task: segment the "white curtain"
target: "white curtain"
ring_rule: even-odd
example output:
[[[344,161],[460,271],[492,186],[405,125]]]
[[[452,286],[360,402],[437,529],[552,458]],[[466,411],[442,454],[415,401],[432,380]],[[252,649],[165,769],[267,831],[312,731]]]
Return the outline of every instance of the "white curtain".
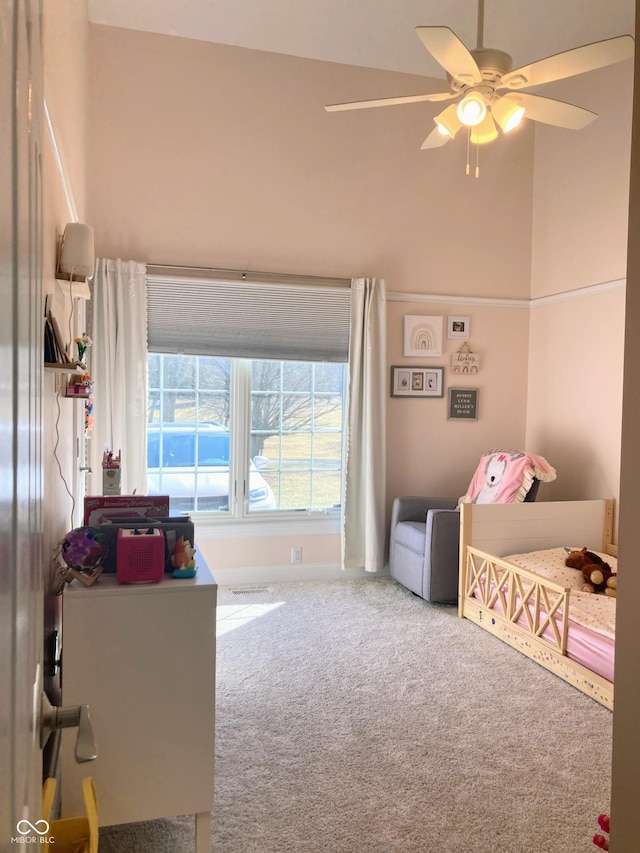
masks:
[[[346,464],[342,540],[342,559],[344,568],[362,567],[371,572],[382,571],[385,561],[386,413],[386,293],[384,280],[359,278],[351,281],[351,327],[350,332]]]
[[[117,454],[121,450],[121,494],[146,494],[147,321],[146,265],[135,261],[96,259],[96,270],[91,286],[92,295],[88,308],[88,333],[93,341],[90,353],[90,372],[93,382],[93,426],[89,440],[89,461],[92,471],[89,480],[89,494],[102,495],[102,458],[105,447]]]

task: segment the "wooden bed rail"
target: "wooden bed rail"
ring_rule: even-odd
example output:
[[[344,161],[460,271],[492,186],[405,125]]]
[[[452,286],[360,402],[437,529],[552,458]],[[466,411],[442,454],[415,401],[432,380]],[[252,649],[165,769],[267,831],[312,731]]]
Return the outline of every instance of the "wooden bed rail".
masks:
[[[613,502],[609,500],[543,504],[481,505],[462,504],[460,519],[459,616],[473,622],[611,710],[614,702],[614,688],[612,683],[567,656],[570,590],[507,561],[502,555],[581,543],[594,550],[610,553],[618,549],[611,544]]]
[[[461,595],[463,612],[467,602],[472,602],[492,614],[491,618],[498,618],[507,622],[523,633],[528,634],[562,654],[566,653],[568,622],[569,589],[534,574],[497,557],[492,557],[468,545],[466,552],[467,556]]]

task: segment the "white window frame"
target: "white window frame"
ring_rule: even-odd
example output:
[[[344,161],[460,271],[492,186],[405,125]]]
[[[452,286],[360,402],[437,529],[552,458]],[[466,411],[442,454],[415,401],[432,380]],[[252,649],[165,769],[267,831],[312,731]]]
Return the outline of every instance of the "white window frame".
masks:
[[[230,407],[229,428],[230,442],[229,465],[229,509],[221,511],[193,510],[189,513],[197,519],[198,527],[206,529],[224,526],[226,530],[235,529],[239,535],[249,537],[255,535],[286,535],[292,522],[296,525],[297,535],[305,535],[304,526],[309,525],[308,535],[339,534],[342,507],[253,510],[249,508],[250,445],[251,437],[251,359],[231,358]],[[345,469],[344,440],[341,455],[341,496],[343,492]],[[344,437],[346,411],[346,375],[343,396],[342,433]],[[177,354],[149,352],[149,356]],[[345,372],[348,366],[342,365]]]

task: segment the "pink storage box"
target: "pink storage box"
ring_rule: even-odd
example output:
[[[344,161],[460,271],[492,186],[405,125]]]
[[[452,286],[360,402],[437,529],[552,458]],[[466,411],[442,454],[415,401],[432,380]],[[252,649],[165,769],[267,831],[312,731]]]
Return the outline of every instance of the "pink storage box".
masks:
[[[120,528],[118,532],[116,552],[116,575],[119,583],[147,583],[161,581],[164,575],[165,553],[165,542],[164,533],[156,528],[142,528],[124,529]]]

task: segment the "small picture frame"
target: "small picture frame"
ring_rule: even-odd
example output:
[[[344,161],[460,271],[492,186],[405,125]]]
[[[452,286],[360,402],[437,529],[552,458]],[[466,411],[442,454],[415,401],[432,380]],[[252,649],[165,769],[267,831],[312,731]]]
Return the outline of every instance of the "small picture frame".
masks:
[[[427,315],[404,315],[404,342],[403,356],[408,357],[434,357],[442,355],[442,345],[443,317]]]
[[[475,388],[449,388],[448,413],[448,419],[453,420],[457,420],[474,421],[478,419],[478,407],[479,389]]]
[[[468,339],[470,335],[470,316],[456,316],[447,316],[447,337],[450,339]]]
[[[391,366],[391,397],[444,397],[444,367],[419,366],[419,367]]]
[[[480,369],[480,356],[470,348],[469,344],[465,342],[458,349],[451,357],[451,373],[456,375],[469,374],[477,374]]]

